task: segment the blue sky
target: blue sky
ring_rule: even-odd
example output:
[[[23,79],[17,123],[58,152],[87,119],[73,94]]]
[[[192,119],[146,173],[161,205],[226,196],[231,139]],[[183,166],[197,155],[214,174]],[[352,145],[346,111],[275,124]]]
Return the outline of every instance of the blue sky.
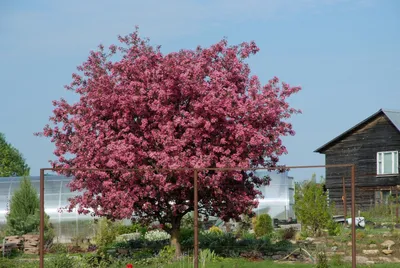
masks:
[[[282,164],[295,165],[324,164],[324,157],[312,151],[381,108],[400,109],[400,15],[400,0],[256,0],[238,1],[230,0],[112,1],[21,1],[2,0],[0,4],[0,132],[5,133],[7,140],[22,152],[31,168],[31,175],[38,175],[40,167],[48,167],[54,148],[48,139],[35,137],[33,133],[41,130],[47,122],[52,110],[52,100],[64,97],[73,102],[77,98],[62,87],[69,83],[73,72],[87,58],[89,51],[101,43],[108,45],[116,42],[118,33],[123,35],[133,31],[135,25],[139,25],[141,35],[149,37],[152,43],[162,45],[162,51],[166,53],[184,48],[194,48],[198,45],[207,46],[226,36],[231,44],[255,40],[262,51],[248,61],[254,73],[265,83],[274,75],[293,85],[301,85],[303,90],[291,99],[291,104],[304,112],[292,119],[297,135],[283,139],[290,153],[281,158]],[[324,170],[294,170],[290,172],[297,179],[309,178],[314,171],[321,176]]]

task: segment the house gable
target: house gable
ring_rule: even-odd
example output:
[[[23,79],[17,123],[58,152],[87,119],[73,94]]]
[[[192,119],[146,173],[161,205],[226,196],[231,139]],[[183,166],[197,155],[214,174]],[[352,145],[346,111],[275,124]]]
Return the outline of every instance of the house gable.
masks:
[[[361,130],[370,128],[374,122],[377,118],[386,117],[389,123],[396,129],[399,134],[400,132],[400,111],[397,110],[381,109],[380,110],[359,123],[354,126],[333,139],[315,150],[314,152],[316,152],[324,154],[326,150],[333,146],[339,142],[343,139],[357,133]]]

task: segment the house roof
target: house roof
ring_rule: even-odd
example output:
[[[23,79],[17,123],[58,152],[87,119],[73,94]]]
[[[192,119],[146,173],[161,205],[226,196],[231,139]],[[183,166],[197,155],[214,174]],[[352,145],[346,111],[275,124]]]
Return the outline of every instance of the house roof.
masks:
[[[330,146],[334,143],[342,139],[348,135],[350,134],[361,126],[369,122],[374,119],[378,116],[382,114],[384,114],[397,129],[400,133],[400,110],[382,109],[380,109],[375,113],[370,116],[354,126],[341,134],[325,144],[320,147],[313,152],[316,152],[321,153]]]

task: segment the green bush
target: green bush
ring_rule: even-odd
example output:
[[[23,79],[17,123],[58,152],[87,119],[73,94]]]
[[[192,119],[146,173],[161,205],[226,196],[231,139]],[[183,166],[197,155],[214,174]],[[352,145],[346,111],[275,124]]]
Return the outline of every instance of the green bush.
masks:
[[[107,247],[108,246],[112,244],[116,238],[118,229],[117,224],[105,218],[103,218],[98,221],[97,232],[95,238],[94,238],[98,251],[105,251]]]
[[[49,259],[46,264],[47,267],[58,268],[74,268],[75,264],[75,262],[74,258],[66,254],[58,254],[53,257],[49,258]]]
[[[38,234],[40,222],[39,203],[38,193],[32,185],[30,179],[25,176],[21,181],[18,189],[14,193],[10,203],[10,210],[7,216],[6,231],[6,235]],[[49,216],[45,213],[45,238],[46,244],[50,244],[54,237],[54,231],[49,221]]]
[[[318,268],[327,268],[329,267],[328,262],[328,260],[325,252],[323,251],[321,251],[317,253],[317,262],[315,267]]]
[[[285,228],[281,230],[281,238],[285,240],[291,240],[295,238],[297,232],[296,228],[292,227],[288,227],[290,228]]]
[[[337,236],[341,234],[343,227],[342,225],[332,220],[327,224],[328,234],[331,236]]]
[[[129,225],[119,224],[116,225],[116,229],[117,235],[121,235],[126,234],[139,232],[140,233],[143,235],[147,232],[147,228],[138,223],[134,223]]]
[[[49,253],[58,253],[56,254],[68,253],[68,249],[67,245],[60,243],[54,243],[54,245],[53,243],[49,249]]]
[[[202,249],[209,249],[217,254],[221,256],[226,257],[232,256],[235,251],[236,245],[236,237],[231,233],[222,233],[206,232],[202,232],[199,237],[199,241]]]
[[[254,231],[257,237],[259,237],[271,234],[273,231],[272,219],[271,218],[268,214],[261,214],[263,215],[258,215],[255,220],[254,227]]]
[[[295,203],[294,208],[297,219],[301,222],[302,226],[311,230],[311,234],[317,236],[322,235],[322,230],[326,228],[332,220],[331,214],[331,210],[328,205],[327,198],[327,194],[324,192],[322,184],[316,182],[315,173],[310,181],[306,181],[301,184],[296,184],[295,191]]]
[[[16,259],[11,259],[0,257],[0,268],[16,268],[20,266],[15,260]]]

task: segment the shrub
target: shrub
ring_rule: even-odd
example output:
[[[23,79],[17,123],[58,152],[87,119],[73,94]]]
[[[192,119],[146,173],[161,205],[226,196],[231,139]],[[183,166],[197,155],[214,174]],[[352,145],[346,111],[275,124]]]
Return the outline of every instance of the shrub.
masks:
[[[115,223],[105,218],[103,218],[99,220],[97,228],[97,233],[94,239],[97,247],[98,252],[99,251],[104,251],[108,245],[109,245],[114,242],[115,239],[117,235],[117,227]]]
[[[15,268],[20,267],[15,260],[16,259],[10,259],[2,257],[0,257],[0,268]]]
[[[221,229],[220,228],[216,226],[212,226],[209,230],[209,232],[213,233],[222,234],[223,233]]]
[[[38,234],[40,222],[39,203],[38,193],[34,187],[33,187],[29,178],[24,177],[21,181],[18,189],[13,194],[10,204],[10,210],[7,216],[6,233],[8,235],[22,235],[30,233],[31,234]],[[54,231],[51,224],[49,222],[49,216],[45,213],[45,238],[46,244],[50,244],[54,237]]]
[[[58,243],[54,243],[54,245],[53,243],[49,249],[49,253],[58,253],[56,254],[68,253],[68,247],[64,244]]]
[[[202,232],[199,237],[199,241],[202,249],[209,249],[219,255],[224,257],[228,257],[234,255],[236,246],[236,237],[231,233],[218,233],[206,232]]]
[[[342,225],[332,220],[327,224],[328,234],[331,236],[337,236],[341,234],[342,230]]]
[[[272,219],[271,218],[268,214],[263,214],[256,217],[254,227],[254,231],[257,237],[259,237],[271,234],[273,231]]]
[[[46,264],[46,266],[54,268],[73,268],[75,264],[74,258],[66,254],[58,254],[48,260]]]
[[[294,208],[296,215],[297,219],[301,222],[302,226],[306,227],[311,229],[312,235],[318,236],[322,234],[322,230],[331,222],[331,216],[330,209],[327,202],[327,196],[323,189],[323,185],[316,183],[315,173],[310,181],[306,181],[301,184],[297,184],[295,190],[295,203]]]
[[[246,233],[251,229],[251,224],[252,224],[251,220],[248,215],[243,215],[241,218],[241,219],[238,224],[237,234],[238,236],[242,236]]]
[[[327,268],[329,267],[328,262],[328,260],[325,252],[323,251],[321,251],[317,253],[317,259],[316,268]]]
[[[145,235],[145,239],[149,241],[157,241],[168,240],[170,239],[170,235],[166,232],[161,230],[154,230],[147,232]]]
[[[129,225],[119,224],[116,227],[116,231],[118,235],[128,234],[132,233],[136,233],[138,232],[142,234],[143,235],[147,232],[147,228],[138,223],[134,223]]]
[[[141,233],[137,232],[133,233],[128,233],[120,235],[116,237],[115,241],[120,242],[132,240],[137,240],[141,238]]]
[[[286,228],[282,230],[282,239],[287,240],[291,240],[295,238],[297,232],[296,228],[292,227],[288,227],[290,228]]]

